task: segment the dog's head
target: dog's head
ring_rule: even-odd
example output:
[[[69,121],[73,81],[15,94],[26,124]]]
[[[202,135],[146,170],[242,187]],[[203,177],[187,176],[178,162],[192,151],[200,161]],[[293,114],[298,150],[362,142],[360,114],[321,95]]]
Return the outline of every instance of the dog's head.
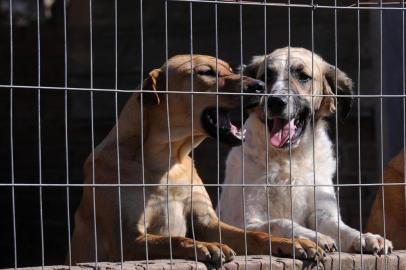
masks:
[[[264,82],[234,73],[228,63],[214,57],[202,55],[178,55],[169,59],[161,68],[152,70],[144,81],[143,89],[158,91],[144,94],[143,103],[148,109],[159,110],[164,114],[167,110],[168,103],[171,125],[177,127],[177,131],[173,129],[174,133],[178,132],[180,138],[184,134],[191,134],[192,118],[194,122],[193,130],[194,136],[206,136],[217,137],[217,133],[221,142],[231,145],[237,145],[241,143],[242,135],[239,123],[231,122],[230,113],[241,116],[241,91],[245,92],[262,93],[265,88]],[[251,96],[244,96],[244,109],[256,106],[260,101],[260,96],[255,95]],[[228,93],[224,95],[215,95],[216,91]],[[177,91],[167,94],[160,91]],[[190,91],[197,92],[191,96]]]
[[[267,85],[267,93],[272,95],[263,98],[256,111],[257,115],[263,123],[267,122],[270,145],[274,148],[283,150],[289,149],[289,144],[293,148],[298,146],[300,141],[304,134],[306,129],[312,122],[313,113],[315,122],[332,114],[338,109],[338,117],[343,120],[348,114],[351,106],[351,97],[338,97],[342,95],[350,95],[352,91],[352,81],[345,73],[326,62],[319,56],[306,49],[290,47],[290,51],[287,47],[278,49],[266,56],[260,56],[254,57],[251,63],[244,68],[244,74],[265,81]]]

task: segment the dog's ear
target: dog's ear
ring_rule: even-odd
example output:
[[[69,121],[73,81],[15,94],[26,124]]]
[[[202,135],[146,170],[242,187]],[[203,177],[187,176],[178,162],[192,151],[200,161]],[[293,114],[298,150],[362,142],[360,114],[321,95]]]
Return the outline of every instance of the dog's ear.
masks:
[[[244,76],[248,76],[249,77],[258,79],[257,76],[258,74],[258,70],[265,58],[264,56],[254,56],[251,61],[250,64],[246,65],[242,65],[236,70],[242,70]]]
[[[163,86],[163,75],[160,69],[155,69],[150,72],[149,72],[148,76],[143,82],[142,89],[145,90],[151,90],[156,91],[160,89],[163,89],[162,84]],[[162,95],[155,92],[148,92],[143,94],[143,104],[148,105],[156,105],[160,103],[160,98]],[[140,99],[141,94],[137,97]]]
[[[349,114],[352,104],[353,98],[348,95],[353,95],[353,82],[344,72],[337,68],[329,64],[325,73],[324,85],[324,89],[323,94],[328,95],[335,95],[337,100],[337,106],[335,103],[335,97],[324,97],[322,103],[328,103],[330,112],[334,112],[337,109],[338,116],[340,121],[344,121]],[[340,95],[347,95],[344,97]]]

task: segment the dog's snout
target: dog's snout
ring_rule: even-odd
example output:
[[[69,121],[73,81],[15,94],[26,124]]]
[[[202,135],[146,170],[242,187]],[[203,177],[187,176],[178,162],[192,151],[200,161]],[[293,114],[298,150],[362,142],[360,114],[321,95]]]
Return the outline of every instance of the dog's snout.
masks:
[[[262,81],[254,79],[247,77],[245,77],[244,84],[244,92],[249,94],[244,96],[243,101],[244,99],[244,107],[247,109],[255,106],[260,103],[261,97],[263,95],[254,95],[256,94],[260,94],[264,93],[265,88],[265,84]]]
[[[265,89],[265,85],[263,81],[253,79],[248,83],[246,84],[245,88],[246,92],[253,93],[263,93]]]
[[[273,96],[268,98],[268,102],[267,103],[268,107],[272,114],[281,114],[287,105],[287,101],[285,97],[284,97]]]

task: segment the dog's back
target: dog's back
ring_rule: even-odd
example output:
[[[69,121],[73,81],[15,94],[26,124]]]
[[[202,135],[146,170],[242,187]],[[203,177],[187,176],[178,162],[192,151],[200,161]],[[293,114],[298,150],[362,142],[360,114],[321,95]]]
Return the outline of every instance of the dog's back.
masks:
[[[402,249],[406,249],[406,220],[405,197],[405,186],[387,186],[384,188],[385,208],[386,236],[392,240],[396,248]],[[403,183],[405,178],[404,171],[404,149],[399,154],[390,161],[384,171],[384,183]],[[383,234],[383,224],[382,201],[382,191],[379,189],[374,203],[371,212],[366,228],[366,230],[375,233]]]

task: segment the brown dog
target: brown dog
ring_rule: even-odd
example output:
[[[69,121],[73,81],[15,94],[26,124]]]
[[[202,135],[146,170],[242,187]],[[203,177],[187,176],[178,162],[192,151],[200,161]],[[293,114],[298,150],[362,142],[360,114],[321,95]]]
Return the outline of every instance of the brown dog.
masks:
[[[385,186],[384,190],[385,206],[386,237],[392,239],[394,246],[398,249],[406,249],[406,219],[405,196],[405,186]],[[404,170],[404,148],[402,151],[390,161],[384,170],[384,183],[404,183],[405,179]],[[366,230],[375,233],[383,234],[382,194],[381,188],[379,189],[367,223]]]
[[[171,249],[173,258],[195,258],[195,252],[199,261],[217,263],[223,259],[227,261],[232,259],[235,253],[230,246],[239,254],[245,254],[244,230],[219,222],[208,195],[193,165],[193,160],[187,155],[208,136],[216,136],[218,128],[220,141],[236,145],[242,137],[237,127],[231,124],[228,115],[230,109],[240,107],[241,95],[221,95],[218,99],[219,108],[217,120],[216,95],[194,94],[193,113],[191,109],[191,95],[182,93],[167,95],[160,93],[147,93],[142,96],[137,93],[130,98],[120,115],[118,123],[87,159],[84,166],[85,183],[110,184],[127,184],[120,190],[116,187],[90,187],[84,187],[82,200],[75,216],[75,226],[72,243],[72,262],[94,261],[96,252],[98,260],[118,261],[122,252],[124,260],[145,259],[148,247],[148,259],[169,258]],[[246,92],[255,91],[263,92],[264,84],[260,81],[234,74],[228,64],[211,56],[194,55],[192,60],[190,55],[180,55],[172,58],[159,69],[151,71],[148,78],[144,80],[143,89],[163,90],[168,89],[173,91],[190,92],[191,86],[191,76],[193,76],[193,89],[197,92],[216,92],[216,75],[218,75],[218,90],[239,93],[243,87]],[[324,254],[321,249],[316,250],[315,242],[301,239],[293,241],[285,238],[271,237],[272,254],[291,256],[294,249],[297,258],[309,258]],[[269,234],[248,231],[246,235],[247,254],[270,254]],[[259,96],[244,99],[245,104],[253,106],[259,102]],[[119,145],[119,169],[117,162],[117,132]],[[225,245],[219,246],[219,227],[221,227],[221,240]],[[121,195],[121,224],[120,220],[119,195]],[[122,226],[122,246],[120,240],[120,226]],[[193,231],[197,242],[185,236],[193,236]],[[168,116],[170,124],[170,134],[168,134]],[[94,229],[94,215],[96,223],[96,233]],[[191,127],[192,119],[194,123],[193,132]]]

